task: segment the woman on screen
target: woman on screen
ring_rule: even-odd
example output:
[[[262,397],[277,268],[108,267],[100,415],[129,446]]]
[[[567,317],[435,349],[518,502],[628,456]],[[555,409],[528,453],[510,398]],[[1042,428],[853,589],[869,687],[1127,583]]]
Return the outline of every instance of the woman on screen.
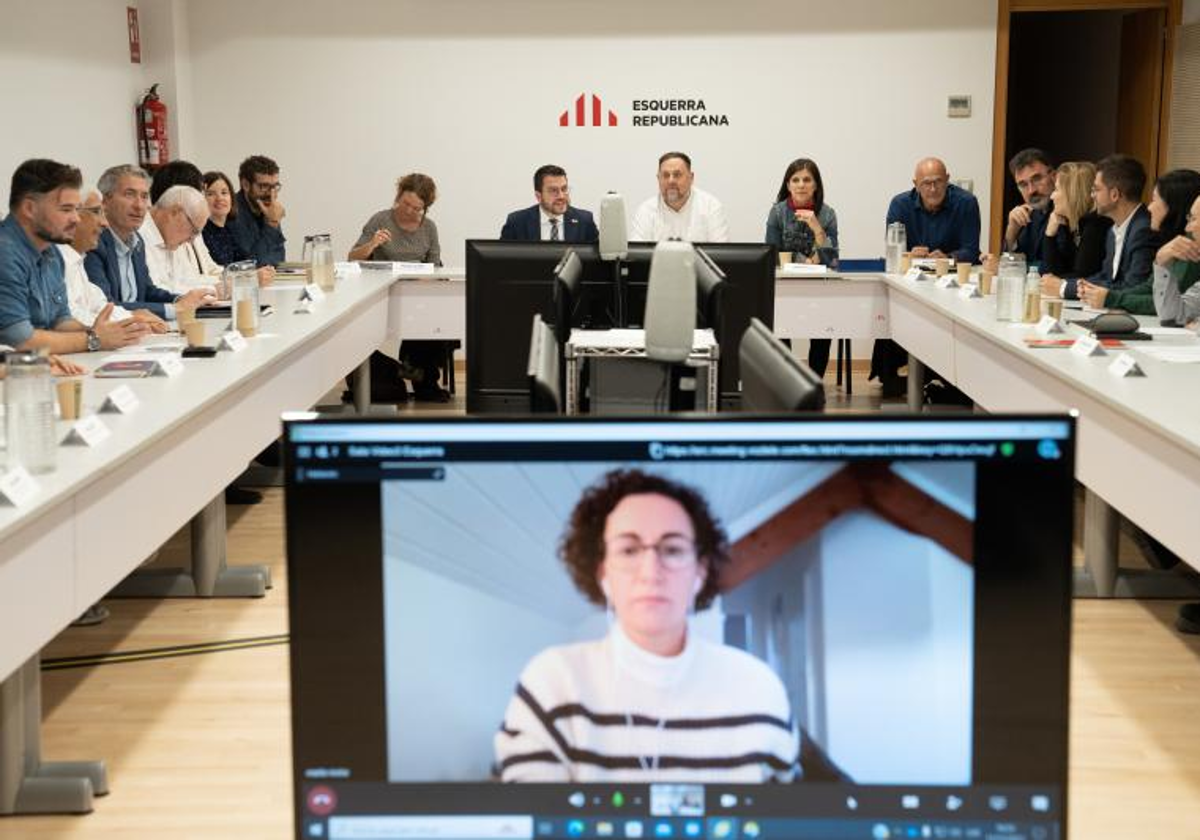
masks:
[[[539,782],[615,781],[634,782],[669,781],[744,783],[793,780],[798,772],[799,737],[783,684],[763,662],[740,650],[702,640],[689,632],[688,613],[708,607],[718,593],[720,568],[730,561],[727,537],[698,492],[670,480],[636,470],[611,471],[585,491],[573,511],[558,551],[578,589],[588,600],[607,609],[611,629],[601,640],[553,647],[538,654],[524,669],[494,742],[498,772],[504,781]]]

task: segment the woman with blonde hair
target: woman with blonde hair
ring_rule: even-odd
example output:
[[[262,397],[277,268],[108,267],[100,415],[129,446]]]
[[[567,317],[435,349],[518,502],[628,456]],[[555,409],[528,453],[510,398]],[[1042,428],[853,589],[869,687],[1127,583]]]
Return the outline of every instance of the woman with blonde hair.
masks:
[[[1046,227],[1042,271],[1062,279],[1091,276],[1100,270],[1104,256],[1106,236],[1112,222],[1096,212],[1091,190],[1095,179],[1095,166],[1089,162],[1068,162],[1058,166],[1056,186],[1051,195],[1053,209]]]

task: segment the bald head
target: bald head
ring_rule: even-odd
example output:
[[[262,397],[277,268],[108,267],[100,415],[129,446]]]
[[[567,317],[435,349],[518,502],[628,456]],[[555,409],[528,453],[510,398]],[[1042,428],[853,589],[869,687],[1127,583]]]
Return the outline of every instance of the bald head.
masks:
[[[915,169],[913,183],[918,192],[925,209],[931,211],[939,209],[946,199],[949,181],[949,173],[943,161],[934,157],[927,157],[918,162]]]

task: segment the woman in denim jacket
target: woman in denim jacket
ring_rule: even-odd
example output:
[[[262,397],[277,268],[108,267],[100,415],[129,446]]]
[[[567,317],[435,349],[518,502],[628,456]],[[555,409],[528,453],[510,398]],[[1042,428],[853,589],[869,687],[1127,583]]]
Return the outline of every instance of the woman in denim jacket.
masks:
[[[838,256],[837,214],[824,200],[823,180],[816,162],[805,157],[791,161],[786,170],[776,200],[769,213],[766,223],[765,241],[776,246],[780,252],[792,252],[794,261],[826,265],[836,269]],[[831,339],[811,339],[807,363],[822,378],[827,368],[831,343]]]

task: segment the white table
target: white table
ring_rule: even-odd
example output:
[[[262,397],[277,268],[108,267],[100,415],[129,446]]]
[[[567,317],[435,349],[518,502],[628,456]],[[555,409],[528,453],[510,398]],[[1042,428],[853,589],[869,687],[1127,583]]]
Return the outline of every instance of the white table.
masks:
[[[41,491],[25,508],[0,507],[0,665],[0,806],[0,814],[26,810],[89,810],[94,787],[104,788],[103,766],[92,764],[42,764],[38,740],[40,709],[38,652],[53,637],[123,579],[192,517],[222,501],[223,490],[278,433],[280,412],[310,407],[337,381],[362,362],[387,334],[389,276],[348,278],[306,315],[294,311],[300,287],[285,283],[263,295],[275,309],[245,350],[208,359],[186,359],[180,377],[127,380],[85,380],[84,413],[93,413],[110,390],[124,383],[135,391],[141,404],[131,415],[102,415],[113,434],[97,447],[60,446],[57,470],[39,478]],[[218,587],[221,570],[210,566],[203,574]],[[75,357],[93,368],[103,353]],[[223,534],[209,528],[208,540],[220,538],[219,554],[223,560]],[[212,321],[209,330],[221,329],[225,321]],[[59,434],[65,436],[68,424],[60,423]]]

